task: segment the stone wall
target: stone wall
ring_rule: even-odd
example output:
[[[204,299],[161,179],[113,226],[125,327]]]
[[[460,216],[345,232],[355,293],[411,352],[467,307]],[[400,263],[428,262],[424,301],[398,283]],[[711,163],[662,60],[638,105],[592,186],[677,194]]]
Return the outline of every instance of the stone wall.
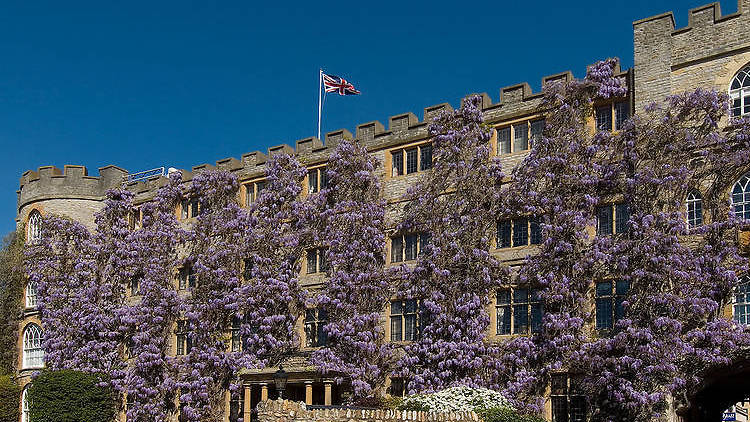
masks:
[[[298,422],[319,421],[342,422],[389,422],[412,421],[426,422],[431,421],[479,421],[479,417],[473,412],[428,412],[402,411],[382,409],[375,410],[329,409],[307,410],[304,404],[287,401],[269,401],[260,402],[257,407],[258,422]]]

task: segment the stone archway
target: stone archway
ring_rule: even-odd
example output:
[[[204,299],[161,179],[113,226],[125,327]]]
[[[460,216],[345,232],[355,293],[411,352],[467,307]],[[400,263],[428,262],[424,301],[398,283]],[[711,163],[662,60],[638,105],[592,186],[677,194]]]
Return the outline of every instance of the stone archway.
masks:
[[[744,352],[743,356],[733,359],[733,364],[707,370],[703,376],[703,382],[699,388],[692,392],[688,392],[688,404],[677,408],[676,412],[680,422],[714,422],[722,420],[722,412],[734,404],[750,397],[750,352]]]

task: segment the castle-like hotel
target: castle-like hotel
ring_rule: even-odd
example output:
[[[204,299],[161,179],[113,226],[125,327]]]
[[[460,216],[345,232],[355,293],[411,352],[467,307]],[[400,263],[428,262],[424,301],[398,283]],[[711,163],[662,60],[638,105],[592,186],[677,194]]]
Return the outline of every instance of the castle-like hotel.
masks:
[[[739,0],[737,12],[722,16],[718,2],[691,10],[687,27],[676,29],[672,12],[634,22],[634,68],[626,70],[617,69],[617,75],[628,89],[624,96],[597,103],[591,125],[600,130],[618,130],[625,120],[651,102],[662,100],[665,96],[702,87],[729,93],[733,116],[750,114],[750,0]],[[410,112],[391,116],[386,126],[377,120],[358,125],[354,134],[344,129],[326,133],[324,141],[313,137],[296,141],[294,147],[285,144],[231,158],[182,170],[183,183],[190,183],[195,173],[215,168],[232,172],[241,182],[241,204],[251,204],[264,186],[265,162],[278,153],[294,153],[309,170],[303,191],[306,195],[322,189],[326,182],[325,168],[328,156],[343,138],[354,138],[382,163],[378,175],[383,181],[383,196],[390,206],[387,215],[389,227],[395,227],[396,204],[421,172],[431,170],[433,154],[427,132],[428,121],[451,105],[445,103],[426,107],[421,118]],[[134,193],[136,205],[152,200],[166,178],[157,176],[141,181],[131,181],[127,170],[114,166],[100,167],[98,176],[89,176],[85,166],[66,165],[63,170],[48,165],[24,172],[19,182],[16,225],[26,230],[27,240],[40,236],[40,217],[50,214],[65,215],[93,229],[95,213],[104,206],[105,191],[124,184]],[[498,102],[481,93],[484,120],[493,127],[492,149],[508,170],[522,161],[545,124],[539,106],[542,94],[533,92],[526,82],[500,89]],[[325,317],[313,311],[299,316],[298,327],[303,340],[299,355],[284,365],[289,377],[286,397],[311,404],[326,405],[341,403],[347,388],[336,384],[307,362],[306,355],[325,340],[318,328]],[[542,312],[534,291],[521,287],[497,292],[491,300],[489,338],[499,340],[509,336],[528,334],[538,328]],[[41,347],[44,331],[37,315],[35,285],[26,285],[23,319],[19,328],[17,373],[25,385],[33,372],[44,366],[44,352]],[[520,265],[541,240],[535,222],[521,218],[499,223],[494,253],[508,265]],[[261,400],[275,396],[272,376],[277,367],[264,370],[248,370],[242,373],[244,389],[237,397],[226,396],[230,406],[224,421],[251,420],[253,407]],[[388,341],[405,343],[415,338],[418,323],[415,304],[395,299],[381,314]],[[584,420],[582,399],[570,393],[569,380],[563,376],[554,381],[547,404],[547,418],[557,422]],[[618,315],[618,303],[627,286],[606,282],[597,287],[596,320],[591,322],[599,329],[611,328]],[[389,238],[386,264],[415,260],[420,248],[419,236],[402,235]],[[300,283],[306,289],[322,287],[326,270],[320,250],[310,250],[303,259]],[[623,231],[622,217],[626,211],[615,205],[598,210],[598,233]],[[737,213],[750,207],[750,178],[739,173],[736,184],[729,187]],[[688,224],[701,225],[701,192],[693,191],[686,200]],[[172,352],[176,355],[185,354],[191,345],[183,332],[176,326]],[[175,210],[179,219],[189,224],[198,210],[188,201]],[[181,271],[175,282],[175,289],[188,290],[194,281],[189,271]],[[743,323],[750,322],[749,304],[738,303],[732,316]],[[569,71],[544,77],[542,83],[573,78]],[[389,393],[402,395],[404,387],[400,380],[390,380]],[[22,422],[28,421],[28,405],[22,400]]]

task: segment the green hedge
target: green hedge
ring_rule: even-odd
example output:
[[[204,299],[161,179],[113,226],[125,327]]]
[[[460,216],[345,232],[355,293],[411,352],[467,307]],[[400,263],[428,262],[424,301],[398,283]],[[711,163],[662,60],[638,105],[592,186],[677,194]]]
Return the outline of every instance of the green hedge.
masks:
[[[95,375],[69,370],[60,371],[44,371],[37,378],[33,380],[27,394],[30,402],[30,422],[109,422],[114,420],[117,412],[117,397],[110,388],[98,386],[99,378]]]
[[[495,408],[476,410],[478,414],[483,422],[545,422],[544,418],[532,415],[521,415],[512,409],[503,407],[497,407]]]
[[[21,389],[8,375],[0,376],[0,422],[18,422],[20,415],[20,405]]]

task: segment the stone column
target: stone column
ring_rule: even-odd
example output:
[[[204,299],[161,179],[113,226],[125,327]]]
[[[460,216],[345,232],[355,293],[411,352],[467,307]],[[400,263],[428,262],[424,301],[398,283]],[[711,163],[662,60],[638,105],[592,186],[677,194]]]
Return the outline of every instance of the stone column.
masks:
[[[324,404],[329,407],[332,403],[332,382],[330,381],[325,381],[324,384]]]
[[[252,408],[251,398],[252,386],[250,385],[244,385],[243,388],[244,399],[243,404],[243,411],[242,409],[243,417],[243,421],[250,422],[251,418],[251,414]]]
[[[261,384],[261,401],[263,401],[268,400],[268,386],[266,383],[262,383],[264,384]]]
[[[313,397],[313,388],[312,381],[309,381],[305,382],[305,401],[306,405],[312,405]]]

